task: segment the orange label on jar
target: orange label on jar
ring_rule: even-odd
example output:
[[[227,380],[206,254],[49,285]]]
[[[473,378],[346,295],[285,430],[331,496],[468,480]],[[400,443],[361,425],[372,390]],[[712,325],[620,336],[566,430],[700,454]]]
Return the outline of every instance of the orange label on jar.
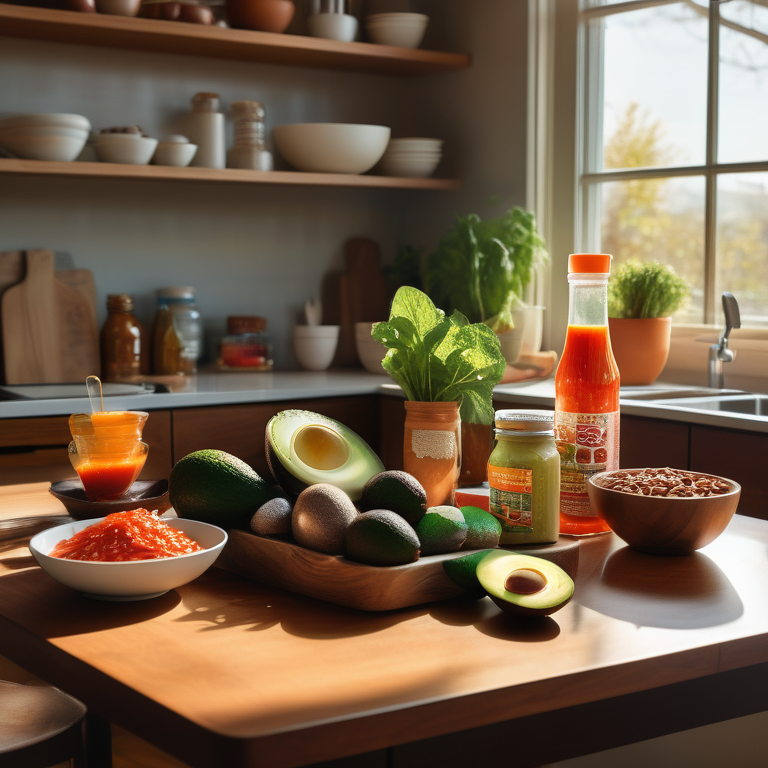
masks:
[[[590,506],[586,485],[588,477],[598,472],[618,468],[619,450],[619,412],[586,414],[557,411],[555,415],[555,436],[561,463],[560,511],[565,514],[584,517],[596,517]]]
[[[533,525],[532,514],[532,495],[533,471],[529,469],[496,466],[489,463],[488,468],[488,479],[490,488],[489,499],[489,511],[501,521],[503,532],[532,532]]]

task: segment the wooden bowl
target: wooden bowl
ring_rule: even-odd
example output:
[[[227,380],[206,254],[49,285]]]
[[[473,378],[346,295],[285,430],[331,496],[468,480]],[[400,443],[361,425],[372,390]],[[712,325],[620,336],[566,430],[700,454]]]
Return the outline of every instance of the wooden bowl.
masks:
[[[171,507],[168,495],[168,480],[161,480],[136,481],[121,499],[104,502],[93,502],[88,499],[79,480],[66,480],[53,483],[48,491],[64,504],[70,516],[76,520],[84,520],[104,517],[109,514],[143,507],[151,511],[156,509],[161,514]]]
[[[283,33],[291,23],[295,10],[295,4],[290,0],[226,0],[225,4],[227,21],[231,27],[274,33]]]
[[[652,554],[690,554],[715,540],[725,529],[736,511],[741,490],[740,485],[732,480],[708,474],[679,470],[695,480],[710,479],[727,484],[730,490],[720,495],[683,497],[646,495],[608,488],[603,485],[617,475],[637,474],[648,470],[642,469],[623,469],[594,474],[588,479],[587,490],[593,509],[602,516],[614,532],[634,549]]]

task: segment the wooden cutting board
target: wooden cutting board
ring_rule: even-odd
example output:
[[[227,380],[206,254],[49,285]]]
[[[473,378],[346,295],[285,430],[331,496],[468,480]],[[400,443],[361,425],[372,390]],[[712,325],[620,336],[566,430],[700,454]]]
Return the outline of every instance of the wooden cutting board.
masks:
[[[92,274],[87,270],[68,270],[54,273],[54,255],[52,251],[29,250],[19,258],[18,252],[6,254],[0,262],[0,291],[2,295],[1,325],[5,382],[11,384],[81,382],[89,375],[98,373],[100,369],[95,287]],[[25,275],[21,281],[3,290],[5,286],[24,261],[26,265]]]
[[[392,610],[455,597],[466,592],[448,578],[442,566],[443,561],[472,553],[468,551],[426,556],[404,566],[376,567],[354,562],[341,557],[314,552],[290,542],[257,536],[247,531],[229,530],[229,539],[215,565],[261,582],[340,605],[367,611]],[[575,579],[579,560],[579,542],[562,538],[557,544],[520,548],[521,552],[555,562]]]

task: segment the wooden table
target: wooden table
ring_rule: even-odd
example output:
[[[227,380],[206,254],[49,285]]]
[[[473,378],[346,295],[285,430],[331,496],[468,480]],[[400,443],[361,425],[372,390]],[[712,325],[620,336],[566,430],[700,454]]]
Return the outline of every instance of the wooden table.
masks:
[[[534,622],[505,615],[488,600],[459,599],[383,614],[368,614],[267,587],[214,567],[192,584],[145,602],[113,603],[90,600],[56,583],[36,566],[24,544],[0,554],[0,654],[86,702],[91,712],[128,729],[193,766],[296,766],[364,754],[355,765],[408,767],[435,764],[451,765],[498,756],[519,766],[533,766],[768,709],[768,522],[736,516],[723,536],[701,552],[689,557],[667,558],[634,553],[612,534],[583,542],[575,599],[552,617]],[[0,488],[0,518],[62,512],[43,484]]]

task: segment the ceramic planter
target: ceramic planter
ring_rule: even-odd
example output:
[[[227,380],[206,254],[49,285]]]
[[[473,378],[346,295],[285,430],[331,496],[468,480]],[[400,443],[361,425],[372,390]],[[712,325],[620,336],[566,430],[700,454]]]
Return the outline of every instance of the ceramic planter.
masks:
[[[656,381],[664,368],[669,354],[671,334],[671,317],[654,318],[609,318],[609,329],[611,345],[619,370],[621,385],[649,385]]]

